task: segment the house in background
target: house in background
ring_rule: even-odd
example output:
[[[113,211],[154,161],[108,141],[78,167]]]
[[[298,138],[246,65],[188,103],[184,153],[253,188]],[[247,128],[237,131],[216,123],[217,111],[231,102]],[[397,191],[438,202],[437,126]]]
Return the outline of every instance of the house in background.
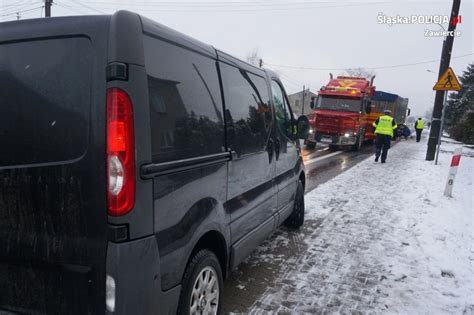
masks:
[[[312,110],[310,107],[311,97],[317,97],[317,94],[313,93],[308,89],[304,91],[304,108],[303,105],[303,91],[298,92],[290,95],[288,95],[288,100],[289,98],[290,105],[293,111],[296,116],[305,115],[309,114]]]

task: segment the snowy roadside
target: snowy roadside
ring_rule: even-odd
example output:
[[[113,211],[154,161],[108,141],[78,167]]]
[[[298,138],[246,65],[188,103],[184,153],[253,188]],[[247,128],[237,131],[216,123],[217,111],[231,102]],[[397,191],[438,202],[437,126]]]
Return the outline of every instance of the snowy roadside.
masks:
[[[362,313],[441,314],[451,313],[460,314],[474,312],[473,174],[474,168],[473,149],[465,148],[454,187],[452,198],[443,197],[443,193],[451,159],[451,152],[460,144],[442,143],[438,166],[424,160],[426,152],[426,138],[419,142],[402,140],[390,150],[386,164],[375,163],[370,158],[315,189],[306,195],[306,212],[307,222],[323,221],[313,232],[296,232],[307,248],[299,255],[282,262],[283,266],[279,273],[251,309],[252,312]],[[271,253],[266,254],[265,248],[275,246],[267,243],[260,248],[261,256],[256,260],[267,261],[274,258]]]

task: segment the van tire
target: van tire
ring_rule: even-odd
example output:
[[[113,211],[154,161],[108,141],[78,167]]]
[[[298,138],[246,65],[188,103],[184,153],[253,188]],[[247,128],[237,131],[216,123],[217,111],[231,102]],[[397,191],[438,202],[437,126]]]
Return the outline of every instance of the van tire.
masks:
[[[205,291],[210,288],[204,284],[198,284],[197,282],[198,276],[209,274],[211,278],[214,277],[217,285],[217,310],[215,314],[220,314],[222,306],[223,286],[223,279],[221,267],[218,259],[212,251],[206,249],[202,249],[195,254],[188,264],[182,281],[182,287],[177,314],[191,314],[191,302],[193,289],[196,287],[200,287],[205,290],[197,295],[205,299],[206,295],[211,295],[213,294]],[[205,311],[201,309],[202,306],[199,300],[194,303],[195,308],[197,304],[196,314],[205,313],[214,314],[214,312]]]
[[[284,225],[289,228],[293,229],[297,229],[303,225],[304,221],[305,214],[304,199],[304,190],[303,185],[301,180],[299,180],[296,192],[294,204],[293,211],[289,217],[285,220]]]

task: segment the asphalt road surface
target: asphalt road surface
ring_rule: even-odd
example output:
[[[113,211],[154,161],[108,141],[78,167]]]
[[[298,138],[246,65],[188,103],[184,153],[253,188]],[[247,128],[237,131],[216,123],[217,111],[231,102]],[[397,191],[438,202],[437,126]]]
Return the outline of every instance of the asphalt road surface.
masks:
[[[305,148],[303,148],[302,152],[305,165],[306,179],[306,192],[313,190],[316,186],[325,182],[343,172],[373,154],[374,150],[372,145],[367,143],[363,145],[358,152],[352,151],[343,151],[339,150],[335,151],[330,150],[328,146],[319,144],[312,150]]]
[[[280,274],[280,266],[272,260],[262,262],[257,257],[262,254],[260,248],[234,270],[225,282],[223,313],[248,313],[252,306],[265,291],[269,283]],[[302,152],[306,171],[306,193],[318,186],[350,168],[373,154],[373,148],[372,144],[366,144],[357,152],[350,151],[330,150],[328,146],[318,144],[315,149],[303,148]],[[301,233],[293,233],[282,226],[269,238],[268,242],[271,246],[262,250],[268,254],[289,259],[304,252],[306,246],[301,237]],[[300,231],[306,236],[313,237],[317,234],[318,227],[322,221],[315,220],[307,221]],[[286,244],[288,233],[290,241]],[[287,237],[280,237],[284,233]]]

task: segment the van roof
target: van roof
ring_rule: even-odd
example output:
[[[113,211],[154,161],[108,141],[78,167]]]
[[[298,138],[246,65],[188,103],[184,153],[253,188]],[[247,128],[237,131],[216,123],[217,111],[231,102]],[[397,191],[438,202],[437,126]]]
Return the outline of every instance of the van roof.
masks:
[[[213,56],[216,59],[216,52],[214,48],[210,45],[202,42],[191,37],[159,23],[145,17],[139,15],[142,22],[143,32],[148,35],[154,36],[164,40],[171,41],[201,53]],[[130,14],[136,14],[128,11],[124,11]]]
[[[240,67],[254,73],[264,76],[265,71],[272,77],[279,77],[276,73],[268,69],[259,68],[229,54],[217,49],[212,46],[191,37],[136,13],[125,10],[120,10],[111,15],[64,16],[60,17],[29,19],[16,21],[2,22],[0,29],[0,43],[11,40],[26,39],[44,36],[44,31],[48,29],[48,36],[59,36],[64,34],[66,29],[68,33],[75,30],[77,33],[81,33],[80,25],[87,25],[99,23],[103,25],[117,18],[127,24],[131,20],[139,18],[142,25],[142,30],[144,34],[162,39],[180,45],[197,52],[215,58],[219,57],[220,60]]]

